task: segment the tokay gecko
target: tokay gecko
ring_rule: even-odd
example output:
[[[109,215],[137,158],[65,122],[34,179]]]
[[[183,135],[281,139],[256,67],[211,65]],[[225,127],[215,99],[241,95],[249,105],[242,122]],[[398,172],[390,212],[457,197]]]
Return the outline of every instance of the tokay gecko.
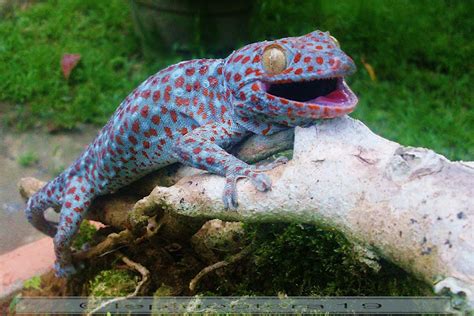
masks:
[[[67,276],[76,272],[71,260],[70,244],[95,197],[113,192],[150,172],[176,162],[202,169],[226,178],[222,200],[228,209],[237,206],[236,179],[248,177],[259,191],[265,191],[271,188],[270,178],[261,169],[243,162],[225,151],[251,133],[267,135],[292,127],[309,125],[320,119],[333,118],[351,112],[357,104],[357,98],[344,81],[344,77],[355,72],[354,62],[340,48],[337,40],[326,32],[315,31],[306,35],[250,44],[234,52],[225,59],[201,59],[181,62],[166,68],[151,76],[127,96],[94,140],[74,163],[29,199],[25,213],[28,219],[38,230],[54,238],[56,259],[55,268],[57,276]],[[60,219],[58,225],[45,219],[44,212],[49,207],[60,208]]]

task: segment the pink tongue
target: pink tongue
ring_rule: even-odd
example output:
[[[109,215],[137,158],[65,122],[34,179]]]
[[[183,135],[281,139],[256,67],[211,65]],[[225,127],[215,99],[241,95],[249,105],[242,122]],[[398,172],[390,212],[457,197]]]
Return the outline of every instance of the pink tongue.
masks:
[[[347,101],[347,97],[344,93],[343,91],[338,89],[325,96],[321,96],[313,100],[319,103],[342,103],[346,101]]]

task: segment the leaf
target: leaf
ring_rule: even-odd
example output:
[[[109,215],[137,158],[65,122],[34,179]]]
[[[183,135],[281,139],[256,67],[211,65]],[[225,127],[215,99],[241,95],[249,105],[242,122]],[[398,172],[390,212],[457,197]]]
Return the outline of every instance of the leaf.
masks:
[[[61,63],[61,67],[63,74],[66,79],[68,79],[72,71],[76,66],[80,60],[82,55],[78,54],[65,54],[62,56]]]
[[[362,56],[361,61],[369,75],[372,81],[377,81],[377,78],[374,69],[370,64],[366,62],[364,56],[363,58]]]

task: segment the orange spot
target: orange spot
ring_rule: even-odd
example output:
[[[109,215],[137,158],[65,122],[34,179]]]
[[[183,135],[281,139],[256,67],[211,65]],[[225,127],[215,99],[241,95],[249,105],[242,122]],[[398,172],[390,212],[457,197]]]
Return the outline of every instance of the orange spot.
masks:
[[[262,131],[263,136],[264,135],[268,134],[268,132],[269,132],[271,128],[271,124],[268,124],[268,127]]]
[[[288,108],[287,111],[287,115],[288,117],[292,117],[293,108],[292,110],[292,108]]]
[[[200,115],[204,112],[204,105],[205,104],[201,103],[198,110],[197,114]]]
[[[324,117],[329,117],[329,108],[328,107],[324,107],[323,109],[323,113]]]
[[[294,62],[297,63],[299,62],[301,58],[301,54],[299,53],[297,53],[294,58]]]
[[[177,121],[177,113],[174,111],[170,111],[170,115],[172,119],[172,120],[175,124]]]
[[[152,122],[155,124],[159,124],[160,122],[160,117],[158,115],[154,115],[152,118]]]
[[[167,136],[172,139],[173,137],[171,129],[169,127],[165,127],[164,130]]]

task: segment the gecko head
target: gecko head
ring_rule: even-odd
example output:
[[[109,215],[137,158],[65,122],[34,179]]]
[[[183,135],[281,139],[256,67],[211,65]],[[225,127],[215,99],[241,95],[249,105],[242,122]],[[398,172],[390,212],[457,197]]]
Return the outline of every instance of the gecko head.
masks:
[[[225,80],[234,97],[234,113],[247,121],[255,117],[266,116],[268,122],[273,118],[277,122],[290,126],[302,125],[307,124],[316,119],[337,117],[353,111],[357,103],[358,99],[345,82],[345,77],[355,72],[355,65],[351,58],[342,51],[336,39],[327,32],[315,31],[300,37],[293,37],[272,41],[266,41],[248,45],[234,52],[226,59],[224,70]]]

